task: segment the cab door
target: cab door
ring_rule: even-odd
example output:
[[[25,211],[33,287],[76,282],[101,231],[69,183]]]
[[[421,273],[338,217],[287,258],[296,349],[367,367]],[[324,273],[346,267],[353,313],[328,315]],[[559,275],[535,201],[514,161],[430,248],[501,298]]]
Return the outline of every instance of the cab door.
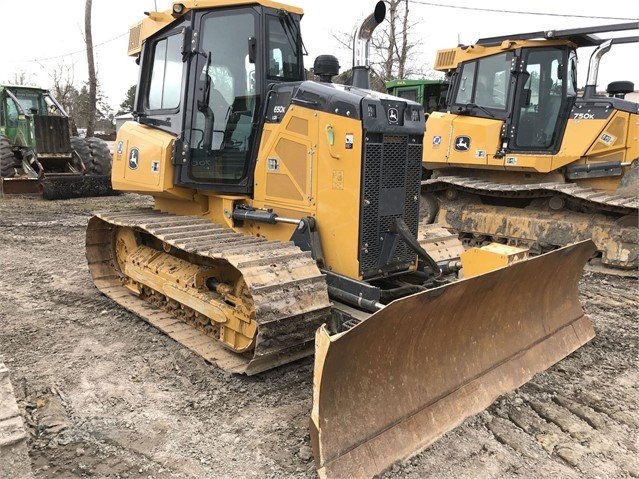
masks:
[[[10,93],[5,90],[2,100],[2,126],[3,133],[13,145],[31,148],[35,148],[35,140],[33,130],[33,122],[31,117],[26,115],[15,98]]]

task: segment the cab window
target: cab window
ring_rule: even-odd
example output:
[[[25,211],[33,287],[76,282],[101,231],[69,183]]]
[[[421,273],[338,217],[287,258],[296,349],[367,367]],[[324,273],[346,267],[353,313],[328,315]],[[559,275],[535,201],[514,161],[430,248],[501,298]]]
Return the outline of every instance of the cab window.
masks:
[[[479,61],[479,66],[477,75],[477,79],[474,104],[488,108],[499,109],[505,109],[506,105],[508,84],[510,69],[510,54],[505,53],[488,57]]]
[[[523,89],[520,94],[521,102],[519,109],[519,125],[515,139],[515,147],[522,149],[547,149],[553,144],[557,134],[556,129],[564,96],[564,68],[562,64],[563,53],[562,49],[544,49],[536,48],[527,52],[525,78]],[[572,83],[571,79],[568,83]]]
[[[466,104],[471,103],[473,94],[476,66],[476,62],[468,63],[463,65],[458,86],[458,90],[455,99],[455,103],[460,104]]]
[[[291,23],[287,21],[285,16],[273,16],[269,15],[267,18],[267,78],[272,80],[287,81],[297,81],[303,79],[303,73],[301,68],[302,62],[299,56],[298,41],[297,37],[299,34],[297,30],[291,27]]]
[[[151,77],[146,104],[146,108],[150,110],[172,110],[179,107],[182,87],[182,74],[183,64],[181,54],[181,50],[182,36],[176,34],[160,40],[156,43],[154,47]]]
[[[464,64],[461,71],[456,92],[454,103],[461,105],[474,105],[495,110],[505,110],[507,105],[512,53],[508,52],[502,54],[494,55]]]
[[[19,111],[18,106],[15,102],[11,97],[7,97],[6,108],[6,123],[8,127],[17,127],[19,122]]]
[[[238,11],[214,12],[203,16],[200,37],[201,52],[196,67],[197,74],[191,133],[191,155],[188,178],[198,182],[236,184],[246,177],[253,138],[253,128],[257,99],[255,76],[256,64],[249,59],[248,50],[249,41],[256,36],[256,16],[252,10],[244,9]]]

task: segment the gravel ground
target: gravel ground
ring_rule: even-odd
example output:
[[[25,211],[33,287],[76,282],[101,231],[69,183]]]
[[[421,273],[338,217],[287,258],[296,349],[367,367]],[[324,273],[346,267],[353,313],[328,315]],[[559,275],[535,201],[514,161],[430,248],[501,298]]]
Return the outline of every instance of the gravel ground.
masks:
[[[29,198],[0,199],[0,355],[9,369],[19,405],[29,433],[29,453],[35,478],[249,478],[316,478],[307,428],[312,395],[312,362],[309,358],[251,378],[230,375],[212,366],[100,294],[91,283],[84,254],[84,230],[92,211],[151,204],[148,197],[129,194],[112,197],[48,202]],[[580,285],[582,304],[594,322],[597,338],[516,391],[500,398],[486,411],[465,421],[422,453],[382,474],[386,478],[510,478],[514,477],[615,478],[639,477],[639,417],[637,329],[639,297],[637,280],[585,272]]]

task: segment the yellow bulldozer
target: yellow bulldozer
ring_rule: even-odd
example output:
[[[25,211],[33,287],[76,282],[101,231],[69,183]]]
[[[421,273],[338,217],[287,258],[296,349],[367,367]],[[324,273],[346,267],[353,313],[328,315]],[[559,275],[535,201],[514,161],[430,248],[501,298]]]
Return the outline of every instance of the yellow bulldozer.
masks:
[[[383,1],[358,25],[351,86],[330,83],[340,68],[334,56],[318,56],[313,71],[322,81],[305,81],[300,23],[303,10],[268,0],[248,1],[200,0],[173,3],[167,12],[152,12],[131,30],[129,53],[138,59],[140,70],[134,121],[127,122],[118,130],[111,179],[116,190],[152,195],[154,208],[98,213],[90,219],[86,235],[87,261],[97,289],[207,360],[228,371],[252,375],[315,353],[311,440],[320,477],[371,476],[418,451],[464,419],[488,406],[497,396],[524,383],[591,339],[595,333],[578,300],[578,281],[584,264],[595,248],[587,241],[527,260],[525,249],[500,244],[465,250],[455,233],[419,220],[424,110],[418,103],[368,90],[368,47],[371,34],[386,14]]]
[[[480,245],[489,240],[525,246],[540,253],[588,237],[594,241],[599,253],[592,263],[611,271],[637,273],[639,248],[637,223],[639,199],[639,102],[625,97],[634,91],[634,84],[628,80],[609,83],[606,94],[597,92],[597,80],[603,57],[611,48],[639,42],[639,36],[622,36],[627,32],[639,30],[639,22],[525,33],[480,39],[475,43],[437,52],[435,69],[445,72],[450,83],[445,110],[432,113],[427,121],[424,145],[424,164],[427,175],[423,187],[423,215],[441,225],[458,231],[468,245]],[[584,89],[578,90],[577,51],[593,47]]]

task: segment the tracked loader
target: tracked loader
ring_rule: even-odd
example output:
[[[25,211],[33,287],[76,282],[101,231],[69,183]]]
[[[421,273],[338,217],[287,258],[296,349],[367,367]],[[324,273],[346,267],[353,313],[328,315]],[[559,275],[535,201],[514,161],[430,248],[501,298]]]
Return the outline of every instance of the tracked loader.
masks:
[[[25,86],[0,85],[0,196],[13,195],[37,195],[49,200],[93,196],[115,195],[110,183],[111,163],[111,152],[106,142],[98,137],[85,138],[71,135],[69,116],[48,90]]]
[[[527,260],[525,249],[499,245],[465,251],[455,233],[419,221],[424,110],[421,104],[368,90],[368,40],[386,13],[383,1],[358,27],[354,45],[353,85],[347,86],[329,83],[339,70],[335,56],[318,56],[314,70],[321,82],[304,81],[301,9],[267,0],[255,1],[177,1],[167,12],[152,12],[131,30],[129,53],[140,61],[135,118],[119,128],[111,177],[115,189],[154,196],[154,208],[98,213],[89,221],[86,237],[88,267],[99,290],[202,357],[228,371],[250,375],[315,353],[311,439],[320,477],[366,477],[379,473],[397,460],[412,455],[468,416],[488,406],[498,395],[515,388],[587,342],[595,334],[578,301],[577,286],[583,265],[595,248],[588,241]]]
[[[639,103],[627,97],[635,88],[632,82],[616,81],[609,84],[604,94],[597,89],[598,74],[605,54],[613,48],[631,48],[639,42],[639,22],[626,23],[565,30],[540,31],[480,39],[474,44],[438,51],[435,68],[446,73],[451,83],[445,110],[432,113],[427,121],[424,145],[424,164],[427,174],[423,187],[424,216],[444,227],[456,229],[468,245],[481,245],[490,240],[526,246],[538,253],[587,238],[595,242],[599,254],[591,263],[612,272],[637,275],[639,236],[637,225],[639,198]],[[585,89],[578,91],[577,53],[593,47]]]

